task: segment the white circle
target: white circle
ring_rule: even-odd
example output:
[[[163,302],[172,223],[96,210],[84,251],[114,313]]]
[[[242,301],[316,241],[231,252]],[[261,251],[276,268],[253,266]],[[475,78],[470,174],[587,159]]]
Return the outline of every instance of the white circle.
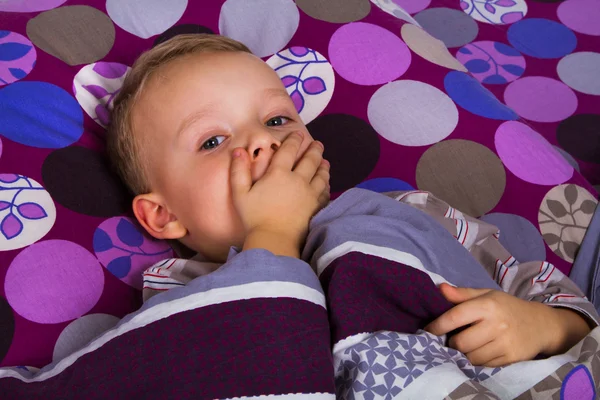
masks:
[[[283,80],[287,91],[291,96],[296,89],[302,97],[303,101],[303,106],[299,113],[303,122],[307,124],[313,120],[326,108],[332,97],[335,84],[335,75],[332,67],[326,58],[318,52],[309,48],[301,47],[295,47],[277,53],[267,60],[267,64],[271,66]],[[323,91],[319,92],[310,90],[310,87],[305,87],[303,83],[316,79],[320,79],[323,85]]]
[[[296,4],[291,0],[226,0],[221,9],[219,17],[219,30],[221,34],[242,42],[257,56],[262,57],[270,56],[284,48],[291,39],[298,28],[300,15]]]
[[[56,218],[56,210],[55,205],[49,193],[36,181],[25,176],[13,174],[0,174],[0,251],[11,250],[25,247],[36,242],[45,236],[54,225]]]
[[[573,89],[582,93],[593,95],[600,95],[600,53],[590,52],[576,52],[568,55],[561,59],[557,66],[557,72],[561,80],[567,85]]]
[[[457,125],[458,121],[458,111],[456,106],[446,94],[431,85],[419,81],[409,80],[402,80],[389,83],[377,90],[371,98],[368,105],[368,119],[375,130],[386,139],[397,144],[408,146],[424,146],[438,142],[450,135]]]

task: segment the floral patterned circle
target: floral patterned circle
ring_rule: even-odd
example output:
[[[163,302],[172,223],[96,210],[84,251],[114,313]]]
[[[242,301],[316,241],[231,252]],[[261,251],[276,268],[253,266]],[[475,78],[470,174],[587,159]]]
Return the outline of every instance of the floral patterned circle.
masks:
[[[547,245],[553,250],[556,255],[569,262],[573,262],[576,256],[582,241],[593,215],[598,202],[593,195],[583,188],[573,184],[564,184],[555,187],[548,192],[543,200],[538,213],[538,219],[540,230]]]
[[[39,240],[47,234],[54,224],[56,217],[56,210],[53,200],[46,190],[36,181],[26,176],[14,174],[0,174],[0,251],[16,249],[27,246]]]
[[[501,25],[514,23],[524,18],[527,13],[528,8],[525,0],[461,0],[460,5],[463,11],[478,21],[491,24]]]
[[[105,221],[96,229],[93,239],[94,252],[99,260],[113,275],[134,288],[142,289],[142,272],[157,262],[172,257],[173,252],[165,241],[157,241],[146,234],[128,218],[122,217],[114,217]]]
[[[301,118],[305,124],[310,122],[320,114],[332,98],[335,82],[335,77],[332,67],[324,56],[310,48],[296,46],[277,53],[270,58],[267,62],[278,74],[291,97]]]
[[[0,30],[0,87],[11,83],[26,77],[31,71],[35,65],[37,56],[35,48],[29,40],[23,36],[17,33],[4,30]]]
[[[469,71],[477,80],[485,84],[502,84],[514,81],[523,75],[526,67],[526,61],[519,51],[508,45],[500,42],[488,41],[478,41],[466,45],[458,50],[456,57]]]
[[[105,128],[108,124],[110,119],[110,112],[115,98],[119,92],[126,75],[131,68],[123,64],[111,62],[98,62],[84,67],[75,75],[73,83],[73,92],[77,100],[86,113],[95,121]]]

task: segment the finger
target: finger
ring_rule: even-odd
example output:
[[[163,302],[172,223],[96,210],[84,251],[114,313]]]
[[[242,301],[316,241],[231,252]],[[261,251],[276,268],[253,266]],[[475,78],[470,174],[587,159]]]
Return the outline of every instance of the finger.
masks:
[[[252,180],[249,159],[248,155],[245,149],[241,148],[238,148],[233,150],[233,157],[230,172],[230,183],[232,191],[232,195],[234,200],[249,192],[252,185]]]
[[[475,302],[465,302],[450,309],[425,327],[425,330],[435,335],[441,336],[461,327],[477,322],[483,319],[484,316],[481,307]]]
[[[501,367],[505,366],[512,363],[512,362],[508,360],[506,356],[502,356],[497,358],[496,358],[483,364],[484,366],[492,368]]]
[[[486,320],[473,325],[467,329],[451,337],[448,342],[449,347],[456,349],[466,354],[486,345],[494,340],[497,332],[493,328]]]
[[[317,141],[313,141],[307,150],[299,161],[294,169],[294,172],[302,176],[306,179],[310,180],[321,165],[321,161],[323,160],[323,154],[324,148],[322,144]]]
[[[269,169],[274,168],[282,168],[288,170],[292,170],[296,160],[299,150],[304,139],[302,132],[294,132],[285,139],[279,149],[275,153],[270,164]]]
[[[310,184],[313,189],[318,193],[322,192],[329,187],[330,173],[330,166],[328,161],[322,160],[321,164],[312,178]]]
[[[502,347],[498,341],[493,341],[481,347],[480,347],[475,350],[465,354],[469,361],[475,366],[490,366],[490,363],[499,359],[503,358],[503,351]]]
[[[322,192],[318,199],[319,204],[321,207],[325,207],[330,201],[330,193],[329,189],[326,189],[326,190]]]
[[[443,296],[449,301],[454,304],[458,304],[483,295],[491,291],[493,289],[483,289],[463,288],[455,287],[446,283],[442,283],[439,288]]]

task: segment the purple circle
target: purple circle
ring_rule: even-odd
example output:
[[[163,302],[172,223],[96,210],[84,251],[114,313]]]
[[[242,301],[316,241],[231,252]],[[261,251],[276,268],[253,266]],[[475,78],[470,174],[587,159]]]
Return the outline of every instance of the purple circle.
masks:
[[[596,36],[600,36],[600,24],[597,22],[600,21],[600,5],[597,0],[568,0],[559,5],[557,12],[559,20],[565,25],[575,31],[581,33]]]
[[[173,253],[167,242],[155,240],[144,232],[142,228],[128,218],[122,217],[113,217],[101,223],[94,233],[93,242],[94,251],[101,264],[120,280],[137,289],[142,289],[142,273],[154,264],[162,260],[173,257]]]
[[[57,7],[61,5],[67,1],[65,0],[5,0],[0,3],[0,12],[16,12],[29,13],[49,10]]]
[[[528,220],[518,215],[505,213],[493,213],[482,216],[480,219],[499,228],[500,232],[500,242],[519,262],[542,261],[546,259],[546,250],[544,241],[538,229]]]
[[[572,89],[563,83],[550,78],[538,76],[532,76],[519,79],[508,85],[504,93],[505,103],[523,118],[533,121],[540,122],[555,122],[564,120],[573,114],[577,110],[578,101],[576,96]]]
[[[491,41],[478,41],[466,45],[458,50],[456,57],[469,71],[477,80],[485,84],[504,84],[516,80],[524,73],[526,65],[525,58],[514,48],[504,43]]]
[[[572,177],[574,169],[565,159],[545,138],[525,124],[514,121],[508,121],[501,124],[495,132],[495,145],[497,153],[505,166],[516,176],[525,181],[541,185],[557,185],[565,182]]]
[[[329,43],[329,52],[330,62],[334,69],[345,79],[353,83],[361,85],[379,85],[395,80],[405,73],[411,62],[411,54],[409,48],[398,36],[387,30],[374,24],[359,22],[342,25],[332,36]]]
[[[91,253],[79,245],[69,241],[61,240],[49,240],[36,243],[25,249],[15,257],[8,269],[5,279],[5,291],[6,297],[13,310],[30,321],[45,324],[59,323],[75,319],[87,313],[98,301],[102,293],[104,285],[104,275],[99,263]]]
[[[414,14],[419,12],[427,8],[430,4],[432,0],[392,0],[392,2],[401,7],[405,11],[410,14]]]
[[[35,48],[31,42],[26,37],[14,32],[0,30],[0,87],[17,81],[25,77],[30,73],[34,66],[36,61],[37,55]]]

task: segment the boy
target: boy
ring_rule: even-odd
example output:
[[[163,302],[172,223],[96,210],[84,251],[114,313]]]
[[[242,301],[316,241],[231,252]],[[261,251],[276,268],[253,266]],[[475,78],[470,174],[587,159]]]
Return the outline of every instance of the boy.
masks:
[[[264,249],[277,256],[299,258],[311,263],[320,275],[329,296],[334,296],[328,265],[321,262],[336,240],[342,243],[376,238],[397,254],[412,255],[422,261],[424,266],[408,257],[398,262],[412,278],[416,269],[424,273],[414,279],[428,286],[442,283],[425,302],[423,314],[409,310],[415,303],[393,304],[391,310],[403,309],[414,324],[402,325],[375,324],[378,330],[422,329],[439,336],[459,332],[451,337],[448,344],[465,354],[472,364],[494,367],[564,352],[582,339],[599,320],[593,307],[570,281],[555,270],[553,278],[544,284],[535,280],[539,271],[528,272],[525,264],[518,266],[507,256],[494,261],[499,269],[509,269],[508,277],[490,278],[472,256],[484,264],[487,252],[507,255],[490,232],[490,226],[463,215],[426,193],[387,196],[355,190],[347,193],[326,208],[329,197],[329,163],[322,158],[323,146],[312,139],[276,73],[240,43],[215,35],[180,35],[143,54],[135,63],[116,100],[108,136],[109,155],[117,171],[135,195],[133,211],[140,224],[155,238],[177,240],[200,254],[207,263],[178,261],[170,272],[173,262],[151,268],[145,277],[156,275],[164,284],[146,287],[163,290],[225,265],[237,256],[237,248],[245,253]],[[473,227],[471,236],[461,240],[471,255],[447,233],[458,220]],[[329,306],[334,339],[343,339],[349,335],[339,323],[343,312]],[[371,256],[390,260],[376,251]],[[484,267],[494,275],[494,265]],[[397,295],[392,287],[388,297]],[[349,221],[345,226],[336,220]]]

